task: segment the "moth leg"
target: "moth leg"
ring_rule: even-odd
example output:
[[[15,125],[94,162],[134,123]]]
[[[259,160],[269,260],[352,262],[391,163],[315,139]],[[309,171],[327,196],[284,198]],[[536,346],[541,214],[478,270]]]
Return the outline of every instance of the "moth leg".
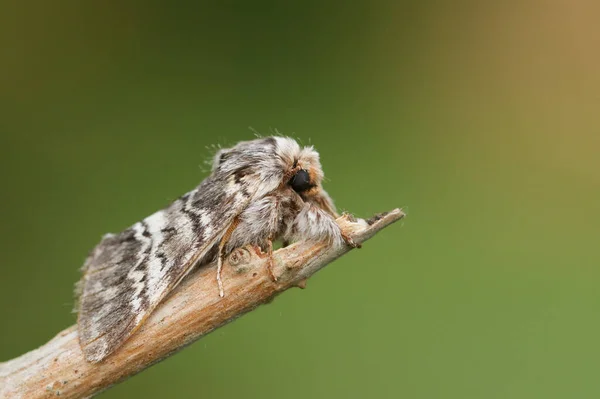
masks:
[[[289,207],[290,199],[282,195],[274,194],[263,197],[257,201],[250,204],[239,216],[240,221],[225,247],[227,252],[235,248],[250,244],[258,246],[267,254],[267,262],[265,266],[270,277],[273,281],[277,281],[274,271],[273,242],[280,238],[284,214]],[[288,218],[292,217],[291,213]]]
[[[268,239],[267,240],[267,252],[268,256],[267,263],[267,270],[270,276],[275,283],[277,281],[277,277],[275,275],[273,271],[274,262],[273,257],[273,242],[271,238],[270,238]]]
[[[224,254],[224,249],[230,238],[233,232],[239,223],[239,218],[236,217],[226,231],[221,240],[219,244],[218,250],[217,263],[217,279],[219,290],[219,296],[224,298],[224,290],[222,281],[221,276]]]
[[[313,218],[317,221],[324,217],[323,213],[328,214],[333,221],[340,216],[337,212],[333,202],[331,198],[326,191],[319,187],[318,186],[304,194],[307,196],[307,202],[312,205],[308,207],[308,212],[306,209],[301,212],[305,213],[304,217]],[[349,246],[353,248],[361,248],[360,244],[355,243],[353,239],[347,234],[340,230],[339,233],[343,241]]]
[[[219,295],[220,297],[224,297],[224,291],[223,284],[221,278],[222,263],[223,261],[222,246],[220,243],[219,247],[219,251],[217,259],[217,279],[219,290]]]
[[[362,248],[362,245],[357,243],[348,235],[342,231],[341,230],[341,234],[342,238],[347,245],[353,248]]]
[[[325,241],[331,243],[336,246],[347,244],[347,245],[356,246],[353,240],[341,230],[340,226],[336,222],[333,216],[325,210],[320,208],[316,204],[306,203],[302,209],[296,216],[293,222],[286,232],[284,239],[295,241],[307,240],[316,241]]]

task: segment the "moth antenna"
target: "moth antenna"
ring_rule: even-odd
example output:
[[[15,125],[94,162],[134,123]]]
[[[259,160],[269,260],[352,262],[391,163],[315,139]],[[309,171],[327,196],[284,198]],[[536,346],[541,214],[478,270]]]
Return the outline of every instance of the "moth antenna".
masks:
[[[219,295],[222,299],[224,296],[224,290],[223,283],[221,277],[222,265],[223,261],[223,257],[221,253],[221,251],[219,251],[219,253],[217,263],[217,279],[219,291]]]

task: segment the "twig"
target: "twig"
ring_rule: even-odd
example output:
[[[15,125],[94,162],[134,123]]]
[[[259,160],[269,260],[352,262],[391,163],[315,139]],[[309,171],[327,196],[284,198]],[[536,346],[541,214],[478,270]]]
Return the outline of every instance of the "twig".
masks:
[[[177,288],[155,311],[140,329],[123,346],[101,363],[91,364],[85,360],[79,345],[76,326],[72,326],[63,331],[43,346],[12,360],[0,364],[0,398],[25,398],[30,399],[55,397],[68,398],[90,397],[162,360],[208,333],[264,303],[271,301],[276,295],[294,286],[303,287],[306,279],[332,261],[350,250],[348,247],[333,247],[329,245],[301,242],[274,252],[275,262],[273,270],[278,279],[275,284],[267,272],[265,254],[253,247],[238,249],[232,253],[223,268],[224,298],[219,297],[216,286],[214,265],[202,268],[185,279]],[[346,215],[337,220],[343,231],[359,244],[370,238],[383,228],[402,218],[405,213],[397,209],[365,221]]]

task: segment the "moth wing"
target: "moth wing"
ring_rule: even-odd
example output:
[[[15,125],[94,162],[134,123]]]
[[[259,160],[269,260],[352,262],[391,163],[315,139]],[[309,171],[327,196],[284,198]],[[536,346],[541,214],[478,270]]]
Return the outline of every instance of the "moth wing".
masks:
[[[80,283],[81,295],[79,299],[78,329],[80,344],[88,361],[95,362],[101,361],[127,340],[165,297],[199,261],[206,257],[235,217],[247,206],[250,197],[246,190],[235,188],[235,180],[217,176],[208,177],[199,187],[175,201],[169,207],[150,216],[118,234],[105,236],[88,258],[83,267],[84,274]]]

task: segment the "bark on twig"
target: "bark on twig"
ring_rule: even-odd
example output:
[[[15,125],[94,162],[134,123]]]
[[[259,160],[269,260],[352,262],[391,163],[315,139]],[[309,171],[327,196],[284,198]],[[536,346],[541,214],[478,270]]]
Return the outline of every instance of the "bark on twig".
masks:
[[[140,329],[120,348],[101,363],[91,364],[85,360],[79,345],[76,326],[72,326],[63,331],[43,346],[12,360],[0,364],[0,398],[25,398],[30,399],[55,397],[70,398],[89,397],[139,372],[174,353],[206,334],[264,303],[269,302],[274,296],[294,286],[303,287],[305,280],[332,261],[350,250],[350,248],[300,242],[275,252],[274,272],[279,280],[274,283],[265,268],[265,254],[253,247],[246,247],[233,252],[225,264],[223,271],[223,281],[226,295],[223,299],[219,297],[215,279],[215,265],[202,268],[185,279],[154,312]],[[405,213],[398,209],[367,220],[357,220],[346,214],[337,221],[345,232],[359,244],[370,238],[380,230],[403,217]]]

